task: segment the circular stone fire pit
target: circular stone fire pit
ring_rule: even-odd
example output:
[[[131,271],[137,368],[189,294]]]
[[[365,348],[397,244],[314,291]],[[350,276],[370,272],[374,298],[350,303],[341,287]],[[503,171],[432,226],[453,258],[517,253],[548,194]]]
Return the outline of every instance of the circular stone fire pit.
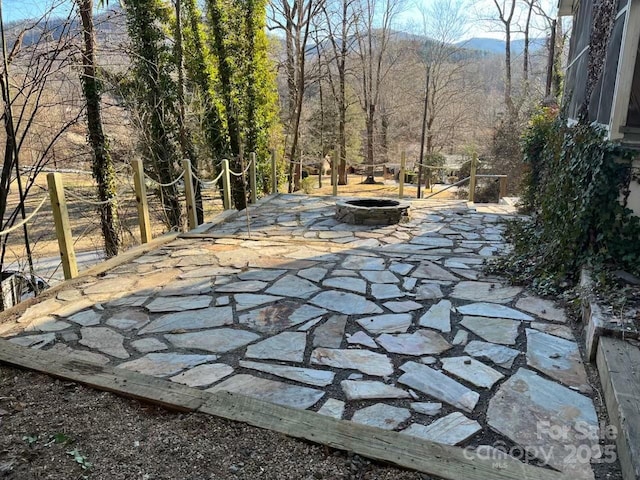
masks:
[[[336,212],[335,217],[339,222],[357,225],[388,225],[395,224],[409,220],[409,203],[386,199],[380,199],[372,198],[370,199],[358,199],[336,202]]]

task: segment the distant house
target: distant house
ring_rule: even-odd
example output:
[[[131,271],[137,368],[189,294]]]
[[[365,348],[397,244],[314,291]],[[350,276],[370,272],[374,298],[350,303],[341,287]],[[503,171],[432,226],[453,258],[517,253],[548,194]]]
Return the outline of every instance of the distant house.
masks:
[[[589,121],[599,124],[606,128],[609,138],[639,149],[639,156],[634,162],[634,169],[640,171],[640,57],[638,53],[640,46],[640,0],[618,0],[612,4],[596,0],[559,0],[559,15],[573,17],[573,27],[565,85],[565,96],[570,120],[576,120],[582,115],[587,115]],[[640,183],[631,179],[629,206],[640,216]],[[614,23],[610,35],[606,38],[606,26],[612,19]],[[593,39],[604,39],[600,43],[601,48],[594,49]],[[602,64],[602,74],[598,76],[591,71]],[[607,5],[615,7],[607,11]]]

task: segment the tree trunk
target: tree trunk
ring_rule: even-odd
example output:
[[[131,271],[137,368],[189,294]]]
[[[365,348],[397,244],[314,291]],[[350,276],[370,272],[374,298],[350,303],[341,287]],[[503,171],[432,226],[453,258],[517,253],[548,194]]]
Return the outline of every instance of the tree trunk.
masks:
[[[81,77],[87,112],[87,122],[90,142],[94,155],[92,169],[97,185],[99,202],[109,202],[99,207],[102,234],[104,238],[106,256],[111,257],[117,255],[120,243],[119,234],[119,223],[116,198],[115,171],[103,129],[101,113],[101,83],[97,77],[94,28],[93,19],[93,0],[78,0],[79,10],[83,28],[84,49],[82,53],[83,61],[83,68]]]

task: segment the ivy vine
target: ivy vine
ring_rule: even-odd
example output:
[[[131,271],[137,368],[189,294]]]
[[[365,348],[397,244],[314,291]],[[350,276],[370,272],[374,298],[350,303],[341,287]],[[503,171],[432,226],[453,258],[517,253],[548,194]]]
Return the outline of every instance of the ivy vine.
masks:
[[[531,215],[525,220],[518,220],[510,223],[507,234],[514,246],[512,253],[489,268],[511,276],[517,283],[526,283],[550,293],[572,283],[583,265],[625,270],[640,275],[640,220],[625,204],[625,196],[620,194],[627,188],[632,175],[631,162],[634,152],[605,139],[605,132],[598,126],[586,124],[569,125],[555,111],[546,109],[533,117],[522,139],[524,160],[528,168],[523,197],[523,208]]]

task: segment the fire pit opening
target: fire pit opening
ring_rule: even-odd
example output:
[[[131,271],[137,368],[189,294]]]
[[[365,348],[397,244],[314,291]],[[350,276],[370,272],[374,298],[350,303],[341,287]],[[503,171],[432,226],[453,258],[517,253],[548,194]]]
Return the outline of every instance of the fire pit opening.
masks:
[[[369,198],[371,199],[358,199],[336,202],[336,219],[343,223],[358,225],[388,225],[395,224],[409,220],[409,203],[387,199]]]

